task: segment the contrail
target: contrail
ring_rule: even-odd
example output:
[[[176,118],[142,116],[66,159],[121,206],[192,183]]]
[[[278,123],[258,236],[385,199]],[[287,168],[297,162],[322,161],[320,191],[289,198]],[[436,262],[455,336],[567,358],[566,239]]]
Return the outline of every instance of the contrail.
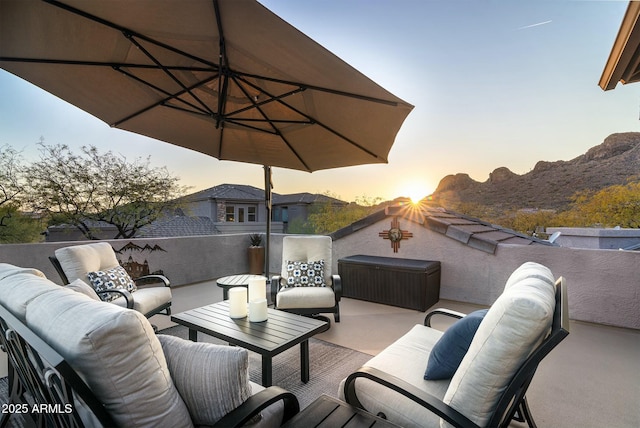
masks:
[[[541,22],[525,26],[517,28],[520,30],[526,29],[543,25],[547,24],[552,22],[552,20],[548,20],[548,21]]]

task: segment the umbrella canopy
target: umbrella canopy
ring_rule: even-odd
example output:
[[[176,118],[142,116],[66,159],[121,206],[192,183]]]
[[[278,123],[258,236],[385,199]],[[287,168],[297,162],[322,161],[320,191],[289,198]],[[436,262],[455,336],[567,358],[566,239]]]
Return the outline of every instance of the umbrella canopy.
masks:
[[[112,126],[190,149],[221,159],[264,165],[267,209],[267,270],[271,189],[270,178],[272,166],[311,171],[356,165],[387,162],[388,153],[403,122],[413,107],[384,89],[254,0],[120,0],[98,1],[74,0],[1,0],[0,5],[0,68],[20,77],[99,118]]]
[[[47,1],[31,0],[1,0],[0,5],[0,67],[38,86],[99,118],[110,125],[223,159],[309,171],[371,163],[384,163],[398,131],[413,106],[391,94],[254,0],[120,0],[88,2],[84,0]]]

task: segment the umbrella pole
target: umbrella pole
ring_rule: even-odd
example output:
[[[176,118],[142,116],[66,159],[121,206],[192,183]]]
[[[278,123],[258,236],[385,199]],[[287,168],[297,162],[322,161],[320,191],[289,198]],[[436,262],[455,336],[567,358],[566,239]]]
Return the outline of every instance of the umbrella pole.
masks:
[[[265,251],[265,276],[268,278],[270,274],[270,246],[271,224],[272,196],[272,174],[270,166],[264,165],[265,191],[266,222],[266,240]]]

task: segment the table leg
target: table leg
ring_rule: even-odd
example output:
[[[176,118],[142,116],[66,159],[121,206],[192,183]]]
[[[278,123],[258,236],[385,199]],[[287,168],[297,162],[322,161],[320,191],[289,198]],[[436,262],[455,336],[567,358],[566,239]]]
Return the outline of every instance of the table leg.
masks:
[[[194,341],[192,342],[197,342],[197,330],[191,329],[189,329],[189,340]]]
[[[223,289],[223,300],[225,300],[225,301],[229,299],[228,294],[228,292],[229,288],[227,287],[222,287]]]
[[[300,343],[300,358],[301,374],[301,378],[302,382],[307,383],[309,380],[309,374],[310,370],[309,363],[309,344],[308,339]]]
[[[272,386],[272,357],[264,355],[262,357],[262,386],[267,387]]]

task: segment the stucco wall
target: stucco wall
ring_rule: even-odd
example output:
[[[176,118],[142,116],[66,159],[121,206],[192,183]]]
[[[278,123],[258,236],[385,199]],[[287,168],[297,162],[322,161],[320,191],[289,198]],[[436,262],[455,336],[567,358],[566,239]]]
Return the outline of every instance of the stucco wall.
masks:
[[[108,241],[117,251],[130,242],[140,247],[151,246],[160,248],[153,251],[124,251],[117,257],[127,259],[130,255],[140,263],[147,260],[152,271],[161,269],[174,285],[178,286],[217,278],[222,276],[246,272],[248,267],[247,249],[249,242],[247,233],[196,237],[117,240]],[[57,248],[88,243],[84,242],[64,242],[29,244],[12,244],[0,245],[0,263],[9,263],[20,266],[37,268],[43,271],[47,277],[58,283],[60,278],[48,259]],[[277,241],[282,239],[280,235],[272,238],[273,245],[277,248]],[[279,257],[277,253],[273,253],[273,257]]]
[[[412,238],[401,241],[399,251],[394,254],[389,241],[378,236],[379,231],[389,229],[389,218],[381,221],[334,241],[334,270],[337,271],[338,260],[342,257],[359,254],[441,261],[441,298],[486,305],[490,305],[501,293],[507,279],[513,270],[526,261],[536,261],[549,267],[556,277],[564,276],[568,285],[570,318],[578,320],[631,328],[640,329],[640,253],[629,251],[566,248],[535,245],[524,246],[500,244],[494,255],[477,250],[416,223],[401,220],[401,227],[414,234]]]
[[[574,319],[636,329],[640,329],[640,253],[629,251],[586,249],[540,246],[499,245],[495,255],[479,251],[416,223],[402,221],[401,227],[413,233],[413,238],[401,241],[398,253],[393,253],[389,240],[379,238],[378,233],[389,228],[389,217],[334,241],[333,272],[337,273],[338,260],[343,257],[360,254],[441,261],[441,298],[485,305],[490,305],[501,293],[506,280],[513,270],[526,261],[535,261],[547,265],[556,276],[565,276],[569,291],[570,317]],[[136,260],[148,260],[151,270],[162,269],[175,286],[197,282],[248,271],[247,253],[248,241],[247,233],[196,237],[131,240],[138,246],[157,245],[165,251],[132,253]],[[55,281],[60,281],[47,257],[57,248],[82,242],[21,244],[0,245],[0,262],[38,268]],[[274,233],[271,238],[270,273],[279,272],[281,268],[282,234]],[[109,241],[117,250],[129,241]]]

